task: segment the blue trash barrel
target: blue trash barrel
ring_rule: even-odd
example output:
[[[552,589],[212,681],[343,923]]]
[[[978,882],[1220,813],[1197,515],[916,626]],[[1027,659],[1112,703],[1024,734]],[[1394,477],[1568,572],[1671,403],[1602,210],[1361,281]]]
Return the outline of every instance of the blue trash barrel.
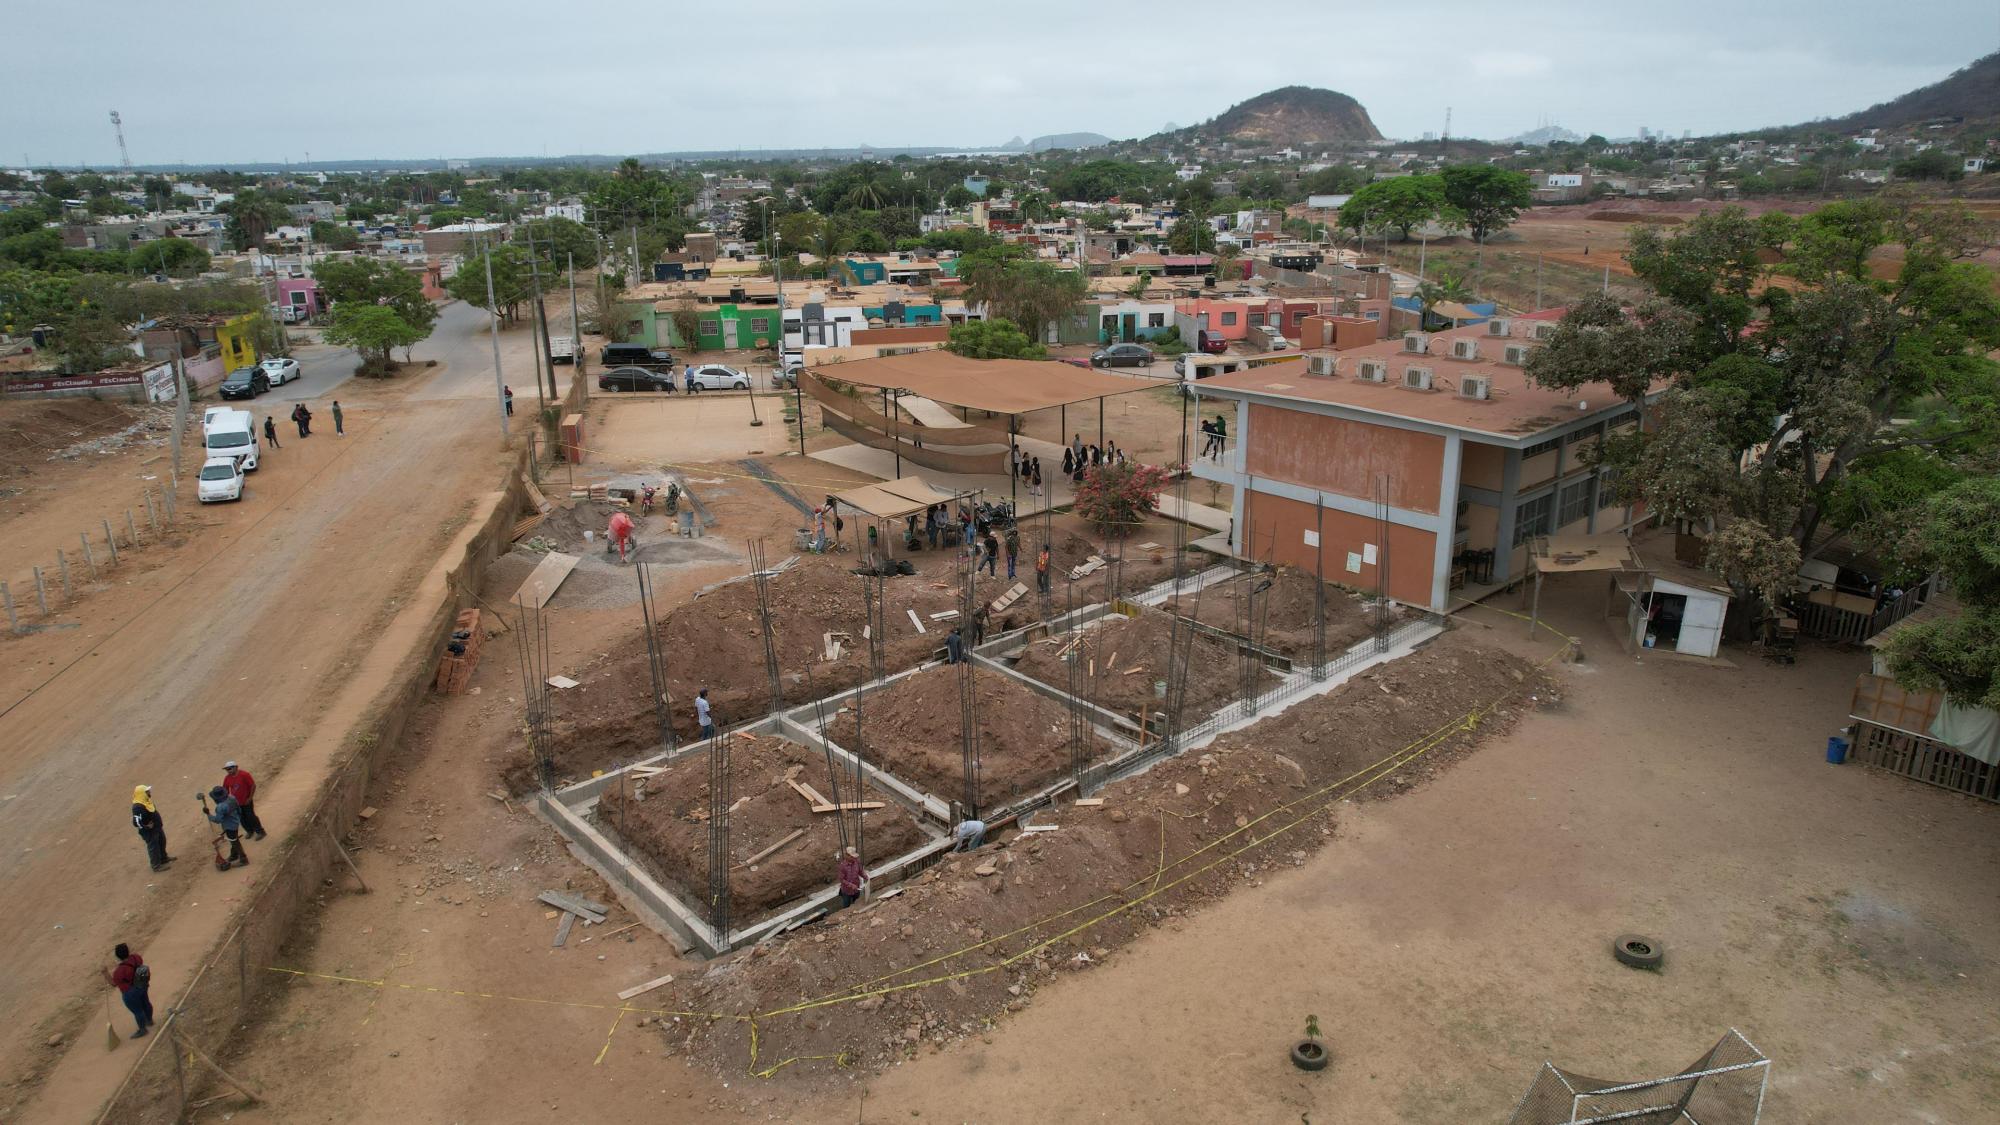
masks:
[[[1849,743],[1846,738],[1839,736],[1831,736],[1827,739],[1826,754],[1826,759],[1829,764],[1843,764],[1849,751]]]

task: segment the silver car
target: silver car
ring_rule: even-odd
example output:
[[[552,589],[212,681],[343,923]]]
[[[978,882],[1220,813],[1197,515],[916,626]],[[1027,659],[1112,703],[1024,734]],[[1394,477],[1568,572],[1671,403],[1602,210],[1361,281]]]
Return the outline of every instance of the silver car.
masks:
[[[722,364],[696,365],[691,374],[683,376],[693,391],[725,389],[746,390],[751,387],[751,376],[745,372]]]

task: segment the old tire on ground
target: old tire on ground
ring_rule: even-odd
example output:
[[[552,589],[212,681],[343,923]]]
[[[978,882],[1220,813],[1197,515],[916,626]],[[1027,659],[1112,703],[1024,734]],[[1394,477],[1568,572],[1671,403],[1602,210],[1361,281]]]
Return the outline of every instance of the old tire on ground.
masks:
[[[1308,1038],[1299,1041],[1290,1049],[1291,1061],[1297,1068],[1307,1071],[1318,1071],[1326,1068],[1330,1061],[1330,1054],[1322,1041]]]
[[[1658,940],[1635,934],[1629,934],[1618,937],[1613,945],[1614,957],[1621,963],[1631,967],[1643,969],[1657,969],[1661,967],[1664,957],[1664,948]]]

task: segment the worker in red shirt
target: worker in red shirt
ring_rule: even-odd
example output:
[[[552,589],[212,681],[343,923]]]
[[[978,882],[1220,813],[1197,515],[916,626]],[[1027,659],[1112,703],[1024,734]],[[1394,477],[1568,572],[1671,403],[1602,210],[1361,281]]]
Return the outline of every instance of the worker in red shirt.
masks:
[[[266,834],[254,810],[253,798],[256,788],[255,780],[233,760],[225,763],[225,776],[222,783],[225,790],[238,804],[242,830],[257,840],[263,840]]]
[[[867,875],[855,847],[846,847],[838,866],[839,892],[842,907],[851,906],[860,896],[863,886],[867,879]]]
[[[150,972],[139,955],[131,951],[125,943],[119,943],[113,953],[118,959],[114,967],[102,971],[105,980],[120,991],[123,1002],[135,1018],[137,1029],[130,1038],[136,1039],[146,1035],[154,1021],[153,1010],[149,998]]]
[[[608,537],[616,546],[621,562],[626,561],[626,550],[632,538],[634,527],[632,519],[623,510],[615,513],[610,517],[608,528]]]

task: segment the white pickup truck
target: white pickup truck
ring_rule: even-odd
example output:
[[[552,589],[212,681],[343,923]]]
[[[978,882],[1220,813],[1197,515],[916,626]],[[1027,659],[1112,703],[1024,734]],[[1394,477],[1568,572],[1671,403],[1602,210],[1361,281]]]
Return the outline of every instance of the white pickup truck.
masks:
[[[573,336],[551,336],[548,341],[550,355],[552,363],[574,363],[576,355],[576,343]]]

